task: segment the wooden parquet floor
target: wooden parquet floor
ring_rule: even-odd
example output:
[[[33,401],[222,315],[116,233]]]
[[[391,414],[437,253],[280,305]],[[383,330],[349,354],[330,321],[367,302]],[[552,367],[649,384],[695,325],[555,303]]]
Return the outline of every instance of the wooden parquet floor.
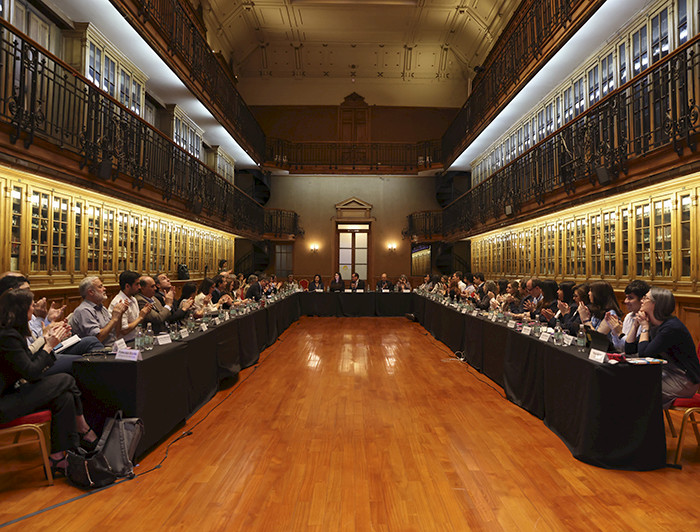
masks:
[[[262,355],[259,366],[244,371],[236,387],[221,392],[189,421],[184,429],[194,432],[171,446],[163,467],[132,480],[8,526],[6,530],[99,531],[121,530],[370,531],[562,530],[691,530],[700,524],[697,507],[700,491],[700,456],[691,433],[687,440],[683,471],[624,472],[601,469],[575,461],[563,443],[540,421],[503,398],[501,388],[451,356],[446,347],[429,336],[423,328],[402,318],[302,318]],[[5,451],[0,457],[0,524],[83,494],[60,479],[53,488],[43,485],[40,465],[33,452]],[[163,459],[166,445],[180,434],[180,430],[143,459],[136,471],[142,474]]]

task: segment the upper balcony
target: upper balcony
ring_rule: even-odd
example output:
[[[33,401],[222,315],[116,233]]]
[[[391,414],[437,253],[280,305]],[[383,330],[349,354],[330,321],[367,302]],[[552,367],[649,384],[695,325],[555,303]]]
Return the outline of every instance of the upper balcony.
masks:
[[[613,92],[573,120],[547,137],[446,207],[444,211],[443,230],[452,239],[457,239],[558,209],[643,183],[647,184],[698,165],[697,145],[700,135],[700,87],[698,75],[700,68],[700,34],[692,39]]]
[[[471,92],[464,105],[442,138],[442,152],[444,165],[447,169],[467,146],[473,142],[484,129],[531,79],[534,75],[604,2],[604,0],[530,0],[521,4],[484,63],[477,69],[478,73],[473,82]]]
[[[441,160],[440,141],[436,140],[413,143],[385,142],[355,142],[349,141],[327,142],[292,142],[279,139],[267,138],[266,165],[296,173],[308,173],[313,172],[327,174],[343,173],[386,174],[416,174],[423,171],[441,169]]]
[[[51,54],[5,21],[0,19],[3,30],[0,40],[0,130],[6,134],[0,137],[0,157],[66,180],[163,211],[180,213],[202,223],[244,236],[259,238],[265,233],[265,217],[263,207],[220,175],[193,156],[59,59]]]
[[[110,0],[115,7],[179,77],[187,87],[259,165],[263,162],[265,151],[265,134],[235,87],[235,78],[225,61],[220,55],[213,52],[206,39],[204,29],[189,2],[178,0]]]

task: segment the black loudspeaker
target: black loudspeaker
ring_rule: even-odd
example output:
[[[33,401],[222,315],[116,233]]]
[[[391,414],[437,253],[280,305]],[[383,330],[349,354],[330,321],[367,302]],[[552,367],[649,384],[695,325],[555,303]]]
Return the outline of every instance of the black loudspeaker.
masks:
[[[611,177],[606,167],[600,166],[596,168],[596,172],[598,181],[601,185],[608,185],[611,181]]]

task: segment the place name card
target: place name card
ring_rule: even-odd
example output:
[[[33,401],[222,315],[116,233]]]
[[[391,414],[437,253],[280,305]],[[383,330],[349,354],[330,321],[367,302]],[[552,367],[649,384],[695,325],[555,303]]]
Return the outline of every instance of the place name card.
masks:
[[[356,292],[359,293],[364,293],[365,290],[363,289],[357,289]]]
[[[571,346],[573,343],[575,339],[575,337],[568,335],[565,334],[563,337],[563,345],[567,346]]]
[[[137,361],[142,360],[141,351],[136,349],[119,349],[114,360]]]
[[[117,340],[116,340],[112,347],[112,352],[116,353],[117,352],[122,349],[128,349],[128,347],[124,339],[122,338]]]
[[[391,292],[389,291],[391,290],[385,289],[380,290],[384,293],[386,293]]]
[[[163,333],[156,336],[155,340],[157,345],[164,345],[172,343],[172,341],[168,333]]]
[[[463,308],[461,311],[462,314],[466,314],[468,311],[468,309],[467,308]]]
[[[224,315],[224,321],[228,321],[230,319],[230,315],[229,312],[225,312]]]
[[[495,322],[496,322],[497,318],[497,315],[496,314],[492,314],[490,318],[490,321]]]
[[[478,311],[476,310],[472,310],[470,313],[470,315],[474,317],[478,316]]]
[[[188,337],[189,335],[189,331],[185,328],[184,328],[180,330],[180,335],[183,339]]]
[[[323,289],[315,289],[315,292],[323,292]]]
[[[590,353],[589,354],[589,359],[596,361],[600,363],[604,363],[606,360],[606,353],[600,350],[595,349],[591,349]]]
[[[208,330],[207,324],[203,323],[201,323],[200,329],[203,333],[204,332]]]
[[[507,327],[512,329],[516,328],[516,321],[514,320],[509,320],[507,323]]]
[[[347,293],[351,293],[352,291],[352,289],[350,288],[346,288],[345,291]]]
[[[213,319],[213,324],[215,325],[219,325],[221,323],[219,318],[217,317]]]
[[[528,326],[524,326],[522,329],[522,334],[529,335],[531,334],[532,328]]]
[[[544,342],[548,342],[549,341],[551,337],[551,333],[544,331],[546,332],[542,332],[539,338],[540,340]]]

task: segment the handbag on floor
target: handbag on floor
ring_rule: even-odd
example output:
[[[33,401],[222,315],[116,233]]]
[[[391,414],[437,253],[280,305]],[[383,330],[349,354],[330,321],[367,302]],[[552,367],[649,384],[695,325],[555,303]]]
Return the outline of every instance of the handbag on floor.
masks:
[[[119,478],[134,478],[132,461],[137,447],[144,431],[144,426],[142,420],[138,418],[122,418],[122,412],[118,411],[114,418],[110,418],[106,420],[101,437],[94,452],[88,453],[81,449],[77,451],[68,451],[67,458],[68,463],[66,475],[71,483],[84,489],[96,489],[111,484]]]

